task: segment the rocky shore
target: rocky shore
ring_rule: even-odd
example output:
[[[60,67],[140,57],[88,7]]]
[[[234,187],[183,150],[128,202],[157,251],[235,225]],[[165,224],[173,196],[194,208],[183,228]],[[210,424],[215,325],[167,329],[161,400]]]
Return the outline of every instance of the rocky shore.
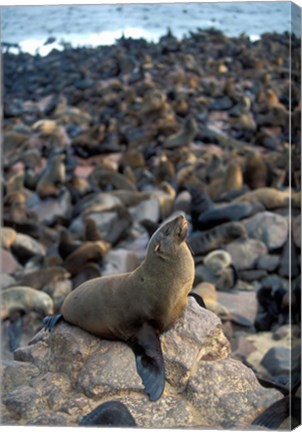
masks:
[[[279,34],[264,34],[259,41],[251,42],[246,36],[230,38],[215,30],[200,30],[179,41],[170,31],[157,43],[121,38],[112,46],[76,49],[66,46],[63,52],[53,50],[47,57],[3,53],[3,225],[1,229],[2,276],[1,280],[2,358],[2,424],[35,425],[75,425],[90,411],[101,403],[115,399],[126,404],[139,427],[181,427],[248,428],[266,408],[290,394],[300,397],[301,208],[300,147],[301,138],[300,73],[300,40]],[[50,334],[41,330],[43,316],[59,311],[66,295],[84,281],[103,275],[132,271],[142,262],[150,235],[162,221],[177,211],[184,212],[191,225],[188,241],[195,260],[194,295],[202,297],[208,310],[201,308],[194,298],[190,298],[187,310],[174,329],[161,336],[166,372],[166,389],[160,401],[149,403],[136,372],[133,355],[125,344],[101,340],[63,322]],[[281,422],[285,428],[298,415]]]

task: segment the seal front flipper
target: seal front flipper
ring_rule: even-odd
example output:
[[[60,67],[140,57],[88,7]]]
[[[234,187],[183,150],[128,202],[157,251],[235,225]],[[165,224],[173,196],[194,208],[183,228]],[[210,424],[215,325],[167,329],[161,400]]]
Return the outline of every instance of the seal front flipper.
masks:
[[[50,332],[63,317],[62,314],[56,314],[58,315],[50,316],[46,316],[43,320],[43,327],[44,329],[49,331]]]
[[[143,382],[146,391],[151,401],[155,401],[159,399],[164,390],[165,384],[165,377],[164,362],[159,337],[154,328],[149,323],[144,323],[140,329],[127,343],[133,351],[135,355],[136,365],[137,371]]]

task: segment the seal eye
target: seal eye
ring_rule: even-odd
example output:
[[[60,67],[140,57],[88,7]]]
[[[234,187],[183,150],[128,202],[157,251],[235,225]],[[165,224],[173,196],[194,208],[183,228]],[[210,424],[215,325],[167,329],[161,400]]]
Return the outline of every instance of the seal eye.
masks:
[[[167,236],[170,234],[170,227],[169,226],[166,228],[165,229],[163,232],[164,235]]]

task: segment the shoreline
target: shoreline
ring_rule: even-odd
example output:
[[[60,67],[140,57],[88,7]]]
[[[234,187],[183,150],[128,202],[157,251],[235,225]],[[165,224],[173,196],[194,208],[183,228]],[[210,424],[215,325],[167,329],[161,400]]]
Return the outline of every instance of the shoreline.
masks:
[[[131,4],[71,6],[15,7],[3,9],[2,32],[2,40],[7,43],[20,43],[24,50],[34,53],[36,49],[42,47],[42,51],[47,52],[48,47],[42,46],[48,38],[56,38],[57,45],[62,38],[65,42],[75,45],[80,43],[84,45],[91,44],[95,46],[100,39],[106,45],[112,44],[116,38],[122,35],[136,37],[142,36],[156,42],[170,27],[175,37],[180,38],[186,36],[200,28],[206,29],[214,27],[223,32],[229,37],[238,36],[243,33],[253,38],[259,37],[265,32],[279,32],[290,31],[291,23],[295,16],[287,2],[257,3],[249,3],[240,2],[232,4],[223,3],[207,3],[141,4]],[[265,17],[270,16],[269,23]],[[34,18],[35,26],[31,24]]]

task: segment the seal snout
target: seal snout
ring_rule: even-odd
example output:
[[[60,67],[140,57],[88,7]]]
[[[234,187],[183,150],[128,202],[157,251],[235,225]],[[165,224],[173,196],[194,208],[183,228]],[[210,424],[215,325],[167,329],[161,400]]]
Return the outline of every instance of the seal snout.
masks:
[[[178,237],[182,240],[184,240],[187,234],[188,228],[188,223],[184,215],[182,214],[178,216],[178,227],[177,231]]]

